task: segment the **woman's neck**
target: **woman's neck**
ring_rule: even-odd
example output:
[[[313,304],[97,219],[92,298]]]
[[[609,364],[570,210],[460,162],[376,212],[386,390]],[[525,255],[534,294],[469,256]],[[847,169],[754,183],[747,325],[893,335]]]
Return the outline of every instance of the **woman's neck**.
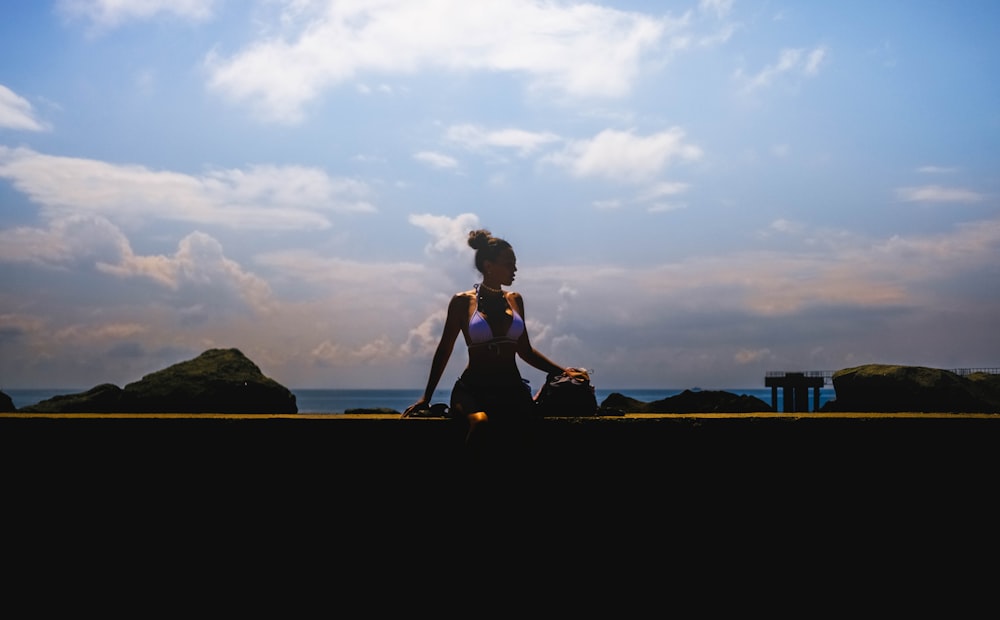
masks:
[[[479,288],[481,292],[489,293],[498,295],[503,293],[500,283],[495,286],[494,287],[491,283],[487,283],[485,280],[480,284]]]

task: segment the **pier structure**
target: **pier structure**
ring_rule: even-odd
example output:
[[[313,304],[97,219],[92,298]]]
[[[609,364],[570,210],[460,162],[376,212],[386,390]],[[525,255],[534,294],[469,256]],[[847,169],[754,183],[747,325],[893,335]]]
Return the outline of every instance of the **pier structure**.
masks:
[[[809,388],[813,389],[813,411],[819,411],[820,389],[826,385],[831,384],[834,371],[826,370],[817,371],[768,371],[765,376],[765,387],[771,387],[772,409],[777,412],[777,396],[779,387],[783,390],[783,403],[782,412],[787,413],[809,412]],[[996,375],[1000,374],[1000,367],[975,367],[973,368],[953,368],[948,371],[964,377],[974,374],[987,374]]]
[[[782,389],[783,406],[781,410],[785,413],[809,412],[809,389],[813,389],[813,411],[819,411],[820,390],[832,376],[832,371],[803,371],[795,372],[775,371],[768,372],[765,378],[765,387],[771,387],[772,410],[778,411],[777,402],[778,388]]]

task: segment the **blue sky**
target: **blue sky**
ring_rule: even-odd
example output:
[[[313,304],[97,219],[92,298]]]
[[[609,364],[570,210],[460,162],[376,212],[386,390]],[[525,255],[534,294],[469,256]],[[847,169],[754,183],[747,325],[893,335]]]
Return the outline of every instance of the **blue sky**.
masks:
[[[1000,365],[1000,2],[897,0],[826,2],[759,1],[611,2],[417,0],[67,0],[5,3],[0,32],[0,388],[120,386],[212,347],[238,347],[272,377],[290,388],[423,387],[449,296],[479,281],[465,237],[470,228],[486,227],[515,245],[528,326],[534,345],[559,363],[594,368],[594,383],[603,388],[761,387],[769,370],[833,370],[871,362],[956,368]],[[448,388],[466,361],[459,345],[441,383]],[[538,386],[541,373],[522,365],[524,375]]]

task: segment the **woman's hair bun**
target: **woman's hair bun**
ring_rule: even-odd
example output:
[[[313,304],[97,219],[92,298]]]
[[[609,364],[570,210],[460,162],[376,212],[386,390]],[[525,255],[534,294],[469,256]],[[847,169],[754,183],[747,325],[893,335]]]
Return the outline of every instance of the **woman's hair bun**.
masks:
[[[468,245],[474,249],[478,250],[487,247],[492,236],[490,231],[483,229],[470,231],[468,238]]]

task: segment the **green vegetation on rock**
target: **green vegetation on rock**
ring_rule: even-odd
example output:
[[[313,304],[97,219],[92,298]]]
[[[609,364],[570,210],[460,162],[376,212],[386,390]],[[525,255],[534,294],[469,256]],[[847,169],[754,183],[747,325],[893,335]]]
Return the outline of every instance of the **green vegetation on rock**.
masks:
[[[210,349],[192,360],[184,361],[148,375],[122,389],[112,384],[102,384],[82,393],[57,396],[21,409],[22,412],[47,413],[201,413],[278,414],[297,413],[296,398],[290,390],[264,375],[259,368],[238,349]]]

